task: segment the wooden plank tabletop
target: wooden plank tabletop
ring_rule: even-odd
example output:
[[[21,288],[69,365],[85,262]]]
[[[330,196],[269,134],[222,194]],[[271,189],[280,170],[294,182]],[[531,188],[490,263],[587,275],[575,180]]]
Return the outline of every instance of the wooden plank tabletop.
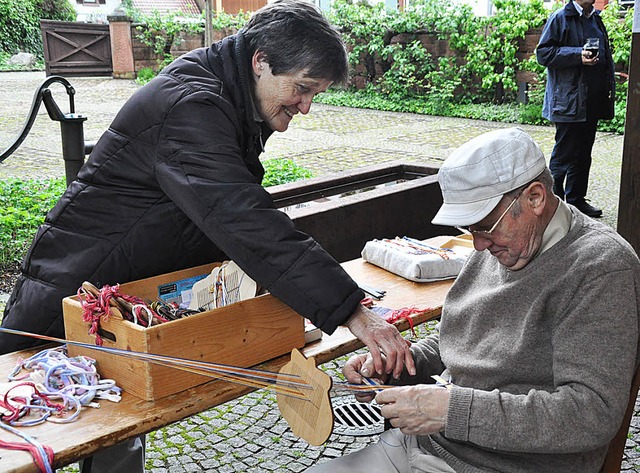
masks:
[[[54,468],[60,468],[90,455],[103,448],[119,443],[128,438],[153,431],[175,422],[251,392],[251,388],[216,380],[152,402],[139,399],[125,392],[120,403],[101,401],[99,409],[84,408],[77,421],[67,424],[46,423],[37,426],[20,428],[29,435],[35,438],[42,444],[52,447],[55,453]],[[377,305],[393,309],[413,306],[426,310],[412,317],[415,324],[440,316],[442,303],[453,280],[430,283],[414,283],[358,259],[342,264],[347,271],[358,283],[385,290],[387,295]],[[302,351],[307,357],[313,356],[317,364],[329,361],[364,346],[345,327],[341,327],[331,336],[324,334],[321,340],[308,344]],[[37,471],[30,455],[23,451],[0,450],[0,461],[2,471],[21,472],[32,472]],[[19,357],[25,358],[42,348],[0,356],[0,380],[4,380],[14,367]],[[290,358],[286,355],[261,364],[255,368],[277,372]],[[21,441],[12,434],[0,429],[0,439],[7,441]],[[409,322],[403,321],[397,324],[400,330],[408,329]]]

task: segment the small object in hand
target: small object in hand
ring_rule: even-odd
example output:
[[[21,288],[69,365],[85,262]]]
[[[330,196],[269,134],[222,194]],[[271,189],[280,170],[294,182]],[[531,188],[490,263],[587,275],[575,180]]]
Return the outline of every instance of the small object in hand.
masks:
[[[374,379],[367,377],[363,376],[362,378],[363,380],[363,384],[365,384],[373,387],[381,385],[379,384],[381,383]],[[378,388],[378,389],[373,388],[370,392],[375,393],[379,392],[383,389]]]
[[[597,57],[599,53],[599,38],[588,38],[583,48],[587,53],[587,58],[592,59]]]

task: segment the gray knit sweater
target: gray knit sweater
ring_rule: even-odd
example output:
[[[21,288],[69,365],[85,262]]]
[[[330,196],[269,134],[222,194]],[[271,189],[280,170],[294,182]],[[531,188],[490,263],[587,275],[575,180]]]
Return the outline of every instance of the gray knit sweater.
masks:
[[[638,358],[638,336],[640,292],[640,263],[631,246],[609,227],[589,219],[573,209],[571,228],[566,236],[519,271],[508,271],[487,252],[475,252],[462,270],[445,301],[439,334],[423,340],[412,347],[419,374],[412,382],[428,382],[428,376],[448,368],[455,386],[451,392],[446,429],[442,433],[418,438],[422,447],[442,458],[458,472],[583,473],[599,471],[609,442],[619,427],[627,404],[631,380]]]

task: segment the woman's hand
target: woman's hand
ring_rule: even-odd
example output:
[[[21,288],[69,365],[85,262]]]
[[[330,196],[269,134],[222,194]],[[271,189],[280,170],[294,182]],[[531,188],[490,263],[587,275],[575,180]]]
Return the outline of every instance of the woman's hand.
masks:
[[[387,374],[393,374],[393,378],[398,378],[405,367],[410,375],[416,375],[415,365],[409,347],[411,343],[400,334],[394,325],[390,324],[375,313],[361,305],[360,305],[346,323],[351,333],[359,339],[368,347],[372,357],[375,371],[378,375]]]

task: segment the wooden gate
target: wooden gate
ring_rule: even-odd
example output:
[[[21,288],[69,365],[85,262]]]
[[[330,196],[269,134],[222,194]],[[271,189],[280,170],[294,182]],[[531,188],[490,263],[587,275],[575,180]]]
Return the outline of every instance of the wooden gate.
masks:
[[[112,74],[112,66],[111,49],[108,25],[84,23],[80,22],[67,22],[47,20],[40,20],[45,62],[46,75],[77,76],[108,76]]]

